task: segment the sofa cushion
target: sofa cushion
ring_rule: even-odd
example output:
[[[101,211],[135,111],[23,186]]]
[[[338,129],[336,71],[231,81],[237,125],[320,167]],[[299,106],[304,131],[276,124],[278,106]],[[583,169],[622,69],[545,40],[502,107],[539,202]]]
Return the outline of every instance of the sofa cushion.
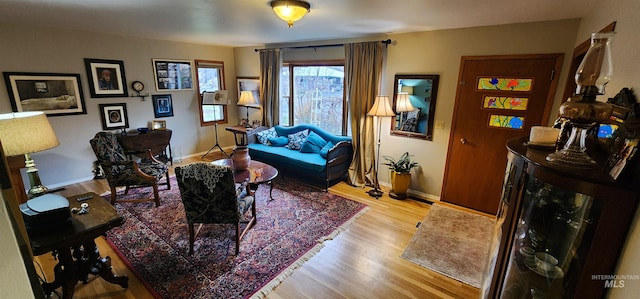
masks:
[[[266,145],[269,145],[269,141],[268,138],[274,138],[278,137],[276,130],[272,126],[272,128],[257,133],[256,135],[259,142]]]
[[[312,131],[311,131],[302,145],[300,149],[300,152],[305,153],[320,153],[320,151],[327,143],[327,141],[325,140],[319,135]]]
[[[309,129],[305,129],[305,130],[295,133],[291,134],[288,135],[289,142],[285,147],[289,149],[297,150],[301,150],[300,149],[302,145],[305,141],[309,133]]]
[[[248,145],[252,159],[264,162],[273,166],[279,167],[294,168],[301,171],[309,171],[317,173],[324,172],[326,167],[326,160],[318,154],[310,153],[302,153],[297,150],[291,150],[285,147],[276,147],[256,143]]]
[[[335,146],[332,142],[327,142],[322,148],[319,153],[322,157],[326,159],[327,157],[328,151]]]
[[[287,137],[283,136],[279,136],[277,137],[269,137],[268,140],[269,144],[276,147],[283,147],[287,145],[289,141],[289,140]]]

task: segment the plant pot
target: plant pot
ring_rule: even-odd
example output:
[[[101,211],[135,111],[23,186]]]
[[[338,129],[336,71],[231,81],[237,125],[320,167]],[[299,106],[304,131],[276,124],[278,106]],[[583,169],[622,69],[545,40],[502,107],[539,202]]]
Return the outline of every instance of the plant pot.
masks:
[[[411,180],[411,173],[399,173],[392,170],[391,175],[392,190],[389,192],[389,196],[395,199],[403,199],[407,198],[407,191],[409,187]]]

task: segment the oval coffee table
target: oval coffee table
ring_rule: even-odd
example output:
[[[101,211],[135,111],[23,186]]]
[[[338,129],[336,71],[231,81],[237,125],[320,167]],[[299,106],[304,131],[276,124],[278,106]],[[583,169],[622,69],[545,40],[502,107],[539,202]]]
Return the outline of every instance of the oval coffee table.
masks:
[[[273,186],[272,182],[278,175],[278,170],[274,167],[268,164],[258,161],[251,160],[248,169],[244,170],[234,170],[234,178],[235,182],[240,183],[248,179],[249,187],[252,192],[256,191],[259,185],[264,184],[268,184],[270,187],[270,200],[274,199],[272,195]],[[233,167],[233,163],[232,159],[220,159],[210,162],[213,164]],[[259,172],[261,168],[261,175],[255,175],[257,169]]]

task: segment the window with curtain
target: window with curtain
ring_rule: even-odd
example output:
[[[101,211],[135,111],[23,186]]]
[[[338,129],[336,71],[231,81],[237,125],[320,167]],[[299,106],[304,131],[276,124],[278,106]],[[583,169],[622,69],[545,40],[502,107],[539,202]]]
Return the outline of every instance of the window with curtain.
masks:
[[[226,105],[202,105],[202,96],[203,92],[211,92],[225,89],[224,76],[224,62],[220,61],[204,60],[195,60],[196,72],[196,80],[198,83],[198,95],[200,115],[200,120],[201,126],[207,126],[212,125],[216,122],[219,123],[226,123],[228,122]]]
[[[316,125],[329,132],[339,135],[344,135],[346,131],[347,111],[344,93],[344,61],[307,61],[303,62],[288,62],[283,64],[280,77],[280,114],[279,124],[286,125],[312,124]]]

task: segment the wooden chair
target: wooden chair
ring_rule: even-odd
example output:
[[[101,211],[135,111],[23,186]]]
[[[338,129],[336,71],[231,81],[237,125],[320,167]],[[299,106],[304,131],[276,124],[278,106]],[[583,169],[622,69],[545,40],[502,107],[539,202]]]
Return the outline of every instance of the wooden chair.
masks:
[[[256,211],[253,193],[247,186],[248,182],[243,182],[237,189],[234,180],[233,170],[228,166],[223,166],[200,162],[174,168],[189,228],[189,254],[193,254],[194,241],[203,224],[234,224],[236,232],[235,239],[236,243],[235,254],[239,254],[239,242],[246,232],[256,223]],[[246,214],[251,208],[251,215],[245,228],[241,233],[240,228],[242,216]],[[198,231],[194,231],[194,223],[199,223]]]
[[[124,194],[127,194],[129,189],[135,187],[152,187],[154,192],[154,198],[147,201],[153,200],[156,206],[160,205],[158,189],[158,182],[164,177],[166,180],[167,188],[170,189],[170,185],[167,165],[155,159],[152,155],[150,150],[146,151],[144,157],[138,162],[129,159],[127,155],[118,141],[115,134],[107,132],[98,132],[90,143],[99,163],[103,168],[107,180],[111,189],[111,204],[115,204],[117,195],[116,188],[124,186],[125,190]]]

